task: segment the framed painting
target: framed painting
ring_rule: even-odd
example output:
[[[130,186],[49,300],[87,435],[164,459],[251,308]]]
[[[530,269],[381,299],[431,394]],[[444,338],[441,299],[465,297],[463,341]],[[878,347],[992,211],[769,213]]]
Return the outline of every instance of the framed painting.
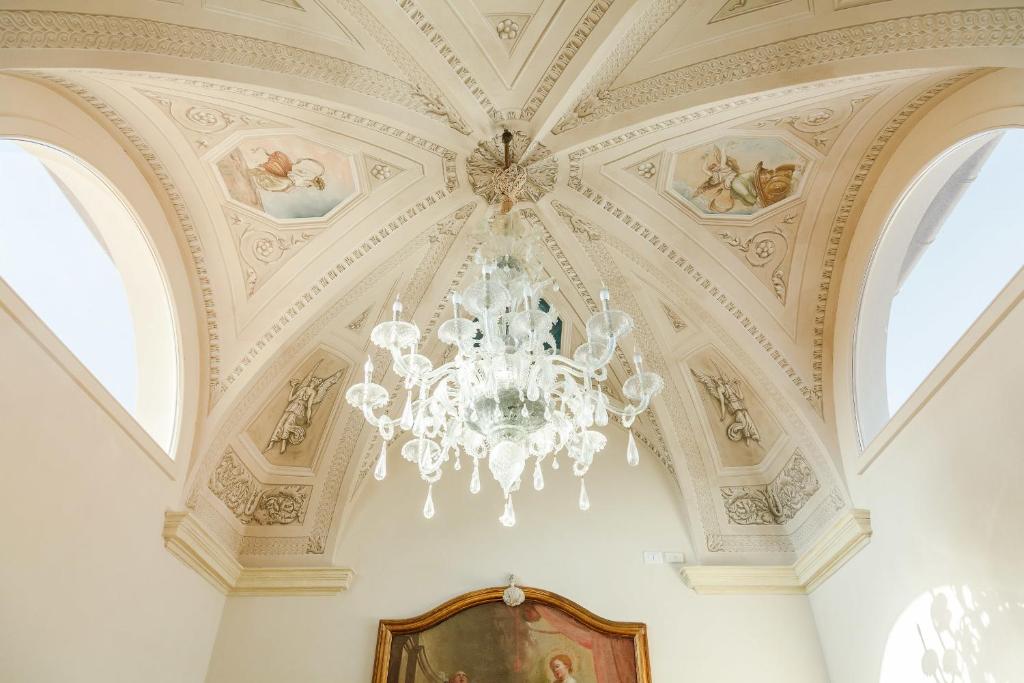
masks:
[[[458,597],[416,618],[380,621],[372,683],[651,683],[645,624],[610,621],[597,616],[572,601],[546,590],[516,586],[482,589]]]

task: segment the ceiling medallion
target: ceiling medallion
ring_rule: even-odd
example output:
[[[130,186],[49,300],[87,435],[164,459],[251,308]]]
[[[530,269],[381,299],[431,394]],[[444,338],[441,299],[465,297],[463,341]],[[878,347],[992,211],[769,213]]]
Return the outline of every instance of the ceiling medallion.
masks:
[[[345,397],[379,432],[383,442],[373,475],[378,481],[386,477],[388,444],[396,437],[396,428],[412,433],[401,449],[402,458],[416,464],[429,489],[422,514],[429,519],[436,513],[431,488],[442,476],[442,466],[450,460],[459,471],[463,454],[472,460],[471,494],[480,491],[480,460],[484,461],[505,495],[505,509],[499,520],[505,527],[516,524],[511,495],[518,490],[528,461],[533,458],[533,487],[539,491],[544,487],[543,463],[550,458],[551,469],[559,469],[557,456],[564,451],[571,461],[573,474],[580,478],[579,508],[589,510],[590,503],[583,478],[608,439],[593,427],[606,427],[612,414],[628,429],[664,385],[662,377],[645,369],[641,354],[634,355],[635,372],[623,385],[624,404],[610,398],[604,387],[617,344],[634,326],[629,314],[609,308],[610,294],[605,287],[600,292],[601,310],[586,322],[587,340],[569,357],[561,355],[552,331],[558,321],[557,313],[543,297],[544,289],[558,291],[551,279],[540,280],[541,268],[535,254],[538,235],[511,210],[521,191],[529,197],[530,177],[513,163],[513,134],[507,131],[500,137],[504,148],[499,169],[490,171],[489,185],[494,199],[484,239],[476,258],[482,276],[462,293],[452,293],[453,318],[440,325],[438,338],[455,349],[454,359],[438,367],[418,351],[422,335],[414,323],[401,320],[402,302],[395,300],[392,319],[376,325],[370,335],[374,344],[391,352],[394,372],[404,380],[407,396],[399,418],[376,413],[390,401],[386,388],[372,381],[373,366],[369,358],[364,367],[364,381],[349,388]],[[629,465],[638,464],[638,448],[630,431],[626,456]]]
[[[467,159],[467,169],[469,180],[474,192],[485,199],[490,204],[495,204],[507,197],[517,197],[535,202],[553,189],[557,177],[558,163],[547,148],[539,143],[535,143],[524,133],[507,131],[489,140],[482,141]],[[506,191],[507,187],[496,182],[500,177],[513,176],[519,184],[512,193]],[[512,136],[507,145],[502,139],[505,135]]]

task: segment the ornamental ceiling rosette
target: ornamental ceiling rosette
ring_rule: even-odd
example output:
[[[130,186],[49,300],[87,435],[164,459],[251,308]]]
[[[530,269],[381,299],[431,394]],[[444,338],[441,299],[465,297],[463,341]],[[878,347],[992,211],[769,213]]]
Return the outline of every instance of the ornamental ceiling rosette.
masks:
[[[519,198],[535,202],[553,189],[557,175],[557,162],[546,147],[538,143],[531,145],[532,138],[519,131],[513,133],[510,149],[511,166],[504,174],[504,149],[500,134],[481,142],[467,159],[467,171],[473,191],[491,204],[499,203],[504,193],[499,187],[499,175],[507,183],[511,177],[515,179]]]

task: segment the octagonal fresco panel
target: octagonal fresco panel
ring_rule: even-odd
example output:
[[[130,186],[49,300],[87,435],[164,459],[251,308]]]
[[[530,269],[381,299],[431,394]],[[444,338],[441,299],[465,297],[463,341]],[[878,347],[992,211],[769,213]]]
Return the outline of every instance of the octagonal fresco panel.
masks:
[[[246,137],[217,161],[216,168],[230,197],[241,204],[280,220],[307,219],[324,217],[357,195],[358,190],[353,157],[348,154],[295,135]]]
[[[801,180],[807,166],[807,160],[783,140],[775,137],[745,137],[732,136],[721,138],[699,147],[675,153],[670,189],[689,206],[700,214],[710,216],[753,216],[799,193]]]

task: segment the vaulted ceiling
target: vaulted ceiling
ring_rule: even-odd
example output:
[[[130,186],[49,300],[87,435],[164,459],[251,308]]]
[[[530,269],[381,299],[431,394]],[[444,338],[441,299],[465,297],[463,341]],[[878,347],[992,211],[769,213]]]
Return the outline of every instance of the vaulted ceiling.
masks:
[[[380,443],[342,396],[369,352],[375,359],[378,379],[398,394],[398,382],[368,337],[397,294],[428,339],[450,311],[447,294],[473,280],[472,256],[489,199],[487,187],[502,127],[516,131],[515,156],[531,172],[530,197],[516,208],[542,235],[544,268],[559,282],[565,345],[575,346],[603,281],[637,324],[634,341],[668,385],[635,434],[678,483],[700,554],[744,563],[794,555],[850,503],[837,459],[830,387],[831,320],[843,251],[874,164],[913,117],[992,67],[1021,65],[1022,9],[942,0],[394,0],[179,0],[89,3],[89,15],[75,10],[81,3],[42,0],[30,10],[0,10],[0,66],[66,94],[108,127],[149,178],[167,207],[194,278],[195,309],[205,321],[205,397],[184,501],[244,563],[321,563],[346,520]],[[271,438],[288,402],[290,382],[310,374],[340,377],[299,437],[283,447]],[[708,383],[735,379],[758,437],[744,438]],[[615,361],[613,391],[631,372],[624,356]],[[446,352],[436,341],[426,350],[437,359]]]

